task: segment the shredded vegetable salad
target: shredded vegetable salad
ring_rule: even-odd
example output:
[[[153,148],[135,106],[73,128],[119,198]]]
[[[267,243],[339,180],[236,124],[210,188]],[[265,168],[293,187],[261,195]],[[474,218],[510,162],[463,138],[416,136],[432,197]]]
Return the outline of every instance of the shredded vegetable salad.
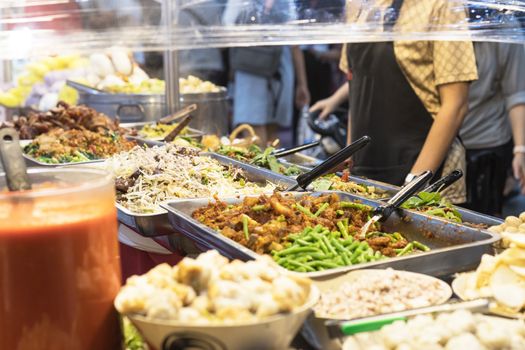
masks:
[[[159,147],[148,148],[136,147],[130,151],[121,153],[106,161],[106,168],[116,176],[117,201],[126,208],[137,213],[154,213],[160,210],[158,204],[166,200],[181,198],[202,198],[214,196],[229,197],[245,194],[257,194],[271,192],[276,188],[272,183],[257,184],[247,180],[241,169],[224,166],[216,160],[206,156],[200,156],[197,149],[167,145]]]

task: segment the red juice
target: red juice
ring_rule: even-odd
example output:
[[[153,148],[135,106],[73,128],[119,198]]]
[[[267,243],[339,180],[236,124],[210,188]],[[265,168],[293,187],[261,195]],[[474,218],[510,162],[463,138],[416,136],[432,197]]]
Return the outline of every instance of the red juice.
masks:
[[[0,349],[27,350],[77,350],[119,349],[120,341],[118,317],[113,305],[113,301],[120,287],[120,267],[117,236],[117,225],[112,184],[108,181],[107,185],[81,190],[73,190],[59,195],[53,194],[27,199],[14,199],[0,195],[0,269]]]

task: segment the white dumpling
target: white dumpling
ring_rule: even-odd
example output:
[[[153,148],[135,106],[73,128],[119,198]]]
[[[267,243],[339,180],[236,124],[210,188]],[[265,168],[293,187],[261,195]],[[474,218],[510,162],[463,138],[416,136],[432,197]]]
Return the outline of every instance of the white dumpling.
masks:
[[[385,344],[390,347],[393,348],[403,343],[407,339],[411,339],[410,331],[405,322],[401,321],[397,321],[389,325],[383,327],[380,332],[382,338]]]
[[[453,337],[447,342],[445,349],[448,350],[487,350],[478,340],[475,336],[470,333],[465,333],[460,335]]]

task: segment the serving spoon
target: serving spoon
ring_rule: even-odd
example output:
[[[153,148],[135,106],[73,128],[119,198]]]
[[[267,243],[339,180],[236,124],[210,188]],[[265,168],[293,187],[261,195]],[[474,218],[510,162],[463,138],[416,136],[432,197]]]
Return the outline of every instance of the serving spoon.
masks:
[[[32,188],[29,178],[25,161],[23,157],[18,134],[16,130],[12,128],[0,129],[0,160],[3,166],[5,173],[8,190],[13,191],[28,190]]]

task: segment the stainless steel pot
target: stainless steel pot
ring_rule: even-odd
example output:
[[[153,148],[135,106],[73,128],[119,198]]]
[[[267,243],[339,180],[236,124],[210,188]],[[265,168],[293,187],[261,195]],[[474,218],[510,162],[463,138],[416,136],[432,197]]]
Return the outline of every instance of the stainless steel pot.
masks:
[[[78,103],[86,105],[113,118],[118,116],[123,123],[133,122],[154,121],[166,115],[165,110],[165,102],[164,95],[158,94],[116,94],[89,92],[79,90],[79,99]],[[230,111],[226,88],[221,88],[221,91],[214,93],[205,93],[187,94],[181,95],[181,103],[183,107],[193,103],[197,104],[198,108],[190,125],[190,127],[209,133],[213,133],[220,136],[228,134],[229,126],[229,119]]]

